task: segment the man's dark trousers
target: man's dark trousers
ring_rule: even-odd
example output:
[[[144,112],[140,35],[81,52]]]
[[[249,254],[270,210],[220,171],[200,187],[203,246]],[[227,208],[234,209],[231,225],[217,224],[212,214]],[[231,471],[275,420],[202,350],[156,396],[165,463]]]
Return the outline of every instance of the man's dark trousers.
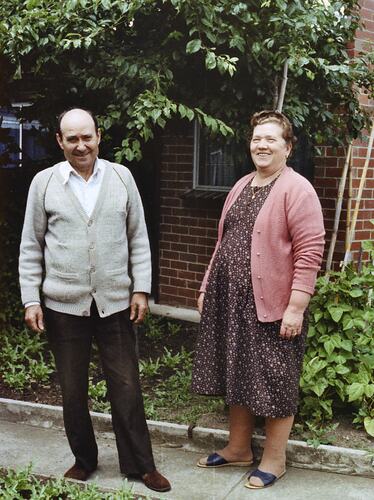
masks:
[[[104,318],[100,318],[94,301],[91,308],[91,316],[87,317],[76,316],[45,309],[45,315],[48,337],[55,360],[61,386],[63,399],[63,412],[65,429],[71,449],[76,459],[76,464],[88,471],[96,470],[98,451],[88,407],[88,373],[93,337],[96,340],[108,389],[108,394],[111,406],[113,427],[115,434],[121,472],[127,475],[142,475],[155,469],[150,439],[145,417],[139,378],[138,362],[135,350],[135,340],[132,324],[129,318],[129,309]]]

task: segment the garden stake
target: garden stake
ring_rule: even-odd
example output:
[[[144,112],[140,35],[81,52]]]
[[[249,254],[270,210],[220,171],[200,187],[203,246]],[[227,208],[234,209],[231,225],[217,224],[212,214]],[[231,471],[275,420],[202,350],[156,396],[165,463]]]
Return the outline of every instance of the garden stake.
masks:
[[[351,155],[351,160],[349,164],[348,181],[348,195],[347,206],[346,227],[345,247],[345,251],[347,251],[349,238],[349,230],[351,222],[352,210],[352,165],[353,155]]]
[[[343,263],[342,267],[342,271],[344,270],[348,262],[349,255],[355,232],[355,228],[357,220],[358,212],[364,186],[366,179],[367,172],[371,155],[374,138],[374,120],[372,120],[372,124],[370,137],[367,152],[366,158],[360,182],[360,184],[352,220],[350,228],[348,244],[345,254]]]
[[[334,223],[332,235],[327,259],[326,268],[327,273],[331,271],[332,260],[334,252],[337,236],[341,213],[343,198],[346,182],[347,174],[352,155],[352,141],[349,145],[345,163],[340,181],[336,206]]]

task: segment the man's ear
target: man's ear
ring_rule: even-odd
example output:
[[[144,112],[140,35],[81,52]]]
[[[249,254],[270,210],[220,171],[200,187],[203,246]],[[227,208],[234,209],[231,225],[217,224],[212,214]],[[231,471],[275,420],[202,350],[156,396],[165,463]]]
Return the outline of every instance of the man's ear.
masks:
[[[59,133],[56,133],[56,139],[59,145],[62,150],[64,149],[63,146],[62,139]]]
[[[101,131],[99,127],[97,130],[98,142],[99,145],[101,141]]]

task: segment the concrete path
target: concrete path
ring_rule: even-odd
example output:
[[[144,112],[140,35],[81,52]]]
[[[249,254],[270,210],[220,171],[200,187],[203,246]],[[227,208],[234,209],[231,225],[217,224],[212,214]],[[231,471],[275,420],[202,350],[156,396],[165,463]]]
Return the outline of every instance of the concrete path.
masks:
[[[239,468],[227,468],[216,470],[199,469],[194,464],[202,454],[154,441],[154,449],[157,466],[171,481],[173,488],[171,492],[160,495],[150,492],[141,482],[129,483],[132,487],[135,495],[174,500],[273,500],[374,500],[374,479],[306,470],[289,467],[286,476],[275,485],[265,490],[255,491],[244,488],[247,469]],[[46,476],[61,477],[64,471],[73,464],[72,456],[63,431],[57,429],[36,427],[25,424],[5,421],[0,421],[0,467],[9,468],[24,468],[32,462],[34,473]],[[99,468],[88,481],[104,488],[118,489],[124,482],[119,472],[115,442],[107,433],[98,433],[99,453]]]

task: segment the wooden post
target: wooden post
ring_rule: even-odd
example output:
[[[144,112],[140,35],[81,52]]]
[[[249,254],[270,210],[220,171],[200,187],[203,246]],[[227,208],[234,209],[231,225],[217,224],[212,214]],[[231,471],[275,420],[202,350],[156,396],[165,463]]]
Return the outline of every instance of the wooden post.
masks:
[[[326,266],[326,271],[328,272],[331,270],[332,260],[334,252],[337,236],[341,213],[343,199],[346,182],[347,174],[352,154],[352,141],[349,145],[345,163],[339,185],[337,201],[336,206],[334,223],[332,235],[328,254]]]

